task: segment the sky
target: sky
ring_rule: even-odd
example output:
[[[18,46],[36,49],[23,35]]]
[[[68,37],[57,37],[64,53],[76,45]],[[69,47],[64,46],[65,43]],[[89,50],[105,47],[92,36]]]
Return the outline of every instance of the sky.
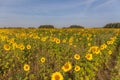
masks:
[[[85,27],[101,27],[108,23],[120,22],[120,0],[0,0],[0,27],[7,27],[11,26],[16,27],[37,27],[41,25],[48,24],[53,25],[56,27],[68,27],[71,25],[81,25]]]

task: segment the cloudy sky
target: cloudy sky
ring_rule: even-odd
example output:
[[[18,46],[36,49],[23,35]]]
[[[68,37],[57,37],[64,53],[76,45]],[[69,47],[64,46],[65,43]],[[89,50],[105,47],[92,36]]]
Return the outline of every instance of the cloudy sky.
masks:
[[[0,27],[9,26],[14,26],[18,27],[22,26],[23,27],[27,27],[31,26],[38,27],[39,25],[48,24],[54,25],[56,27],[66,27],[72,24],[82,25],[88,27],[99,27],[103,26],[108,23],[115,22],[120,22],[120,0],[0,0]]]

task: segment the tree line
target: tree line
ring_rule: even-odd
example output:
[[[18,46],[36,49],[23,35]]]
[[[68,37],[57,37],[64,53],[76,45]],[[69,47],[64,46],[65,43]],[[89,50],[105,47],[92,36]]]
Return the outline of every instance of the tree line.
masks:
[[[62,27],[65,28],[85,28],[83,26],[77,25],[71,25],[68,27]],[[37,28],[56,28],[52,25],[41,25]]]
[[[108,24],[106,24],[105,26],[102,27],[101,28],[120,28],[120,23],[108,23]],[[71,25],[67,27],[63,27],[63,29],[66,29],[66,28],[86,28],[84,26],[81,26],[81,25]],[[49,29],[49,28],[56,28],[53,25],[40,25],[40,26],[38,26],[37,28],[48,28]],[[20,28],[21,29],[21,28],[25,28],[25,27],[3,27],[3,28]],[[36,27],[26,27],[32,29]],[[98,28],[97,26],[96,28]],[[94,28],[95,28],[95,27]],[[99,28],[100,28],[100,27]]]
[[[103,28],[120,28],[120,23],[108,23],[110,24],[106,24]]]
[[[109,23],[104,26],[101,28],[120,28],[120,23]],[[78,25],[71,25],[68,27],[62,27],[65,28],[84,28],[84,26]],[[37,28],[56,28],[52,25],[41,25]]]

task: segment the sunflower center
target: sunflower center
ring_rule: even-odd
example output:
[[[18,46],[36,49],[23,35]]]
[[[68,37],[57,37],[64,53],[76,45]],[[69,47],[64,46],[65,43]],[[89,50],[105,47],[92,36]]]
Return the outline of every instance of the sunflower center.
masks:
[[[55,75],[55,80],[60,80],[60,76],[59,75]]]
[[[76,54],[76,58],[79,58],[78,54],[77,56]]]
[[[28,69],[28,66],[26,66],[26,69]]]
[[[66,68],[64,69],[68,69],[69,67],[69,65],[67,63],[64,67]]]
[[[87,58],[90,58],[90,55],[88,55]]]
[[[78,67],[76,67],[76,70],[78,70]]]
[[[6,48],[9,49],[9,46],[7,44]]]
[[[98,50],[95,48],[93,48],[93,52],[96,52]]]

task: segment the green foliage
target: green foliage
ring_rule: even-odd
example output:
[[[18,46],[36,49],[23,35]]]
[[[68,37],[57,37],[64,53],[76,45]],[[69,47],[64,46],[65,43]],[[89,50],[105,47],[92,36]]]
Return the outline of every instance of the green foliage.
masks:
[[[83,26],[77,25],[69,25],[71,26],[67,28],[85,28]]]
[[[100,69],[104,69],[104,68],[111,57],[113,55],[108,54],[108,50],[114,51],[115,47],[115,43],[117,34],[119,34],[119,31],[114,29],[107,29],[109,30],[101,29],[52,29],[2,29],[0,32],[0,79],[3,80],[50,80],[53,73],[57,71],[61,72],[65,80],[69,79],[76,80],[96,80],[96,77]],[[97,54],[93,52],[90,51],[91,47],[96,46],[97,46],[99,50],[102,44],[106,44],[107,46],[104,50],[100,50],[101,52]],[[68,61],[72,64],[72,69],[68,72],[64,72],[62,68],[61,67]],[[92,55],[92,60],[89,60],[85,57],[87,53],[91,53]],[[24,64],[28,64],[31,68],[27,71],[24,70]],[[10,50],[6,50],[4,47],[5,44],[7,44],[10,46]],[[76,54],[80,55],[80,59],[76,60],[74,56]],[[76,71],[75,68],[76,64],[80,67],[80,71]],[[28,44],[32,46],[29,50],[27,47]],[[43,57],[45,58],[45,62],[42,62],[41,59]],[[113,42],[111,44],[107,44],[108,40]],[[20,45],[24,45],[21,48]],[[23,48],[24,46],[24,49],[20,49]],[[11,40],[14,39],[14,41]],[[9,46],[5,47],[8,48],[8,47]]]
[[[107,24],[103,27],[106,28],[120,28],[120,23],[110,23],[108,24]]]
[[[52,25],[41,25],[37,28],[54,28],[54,26]]]

